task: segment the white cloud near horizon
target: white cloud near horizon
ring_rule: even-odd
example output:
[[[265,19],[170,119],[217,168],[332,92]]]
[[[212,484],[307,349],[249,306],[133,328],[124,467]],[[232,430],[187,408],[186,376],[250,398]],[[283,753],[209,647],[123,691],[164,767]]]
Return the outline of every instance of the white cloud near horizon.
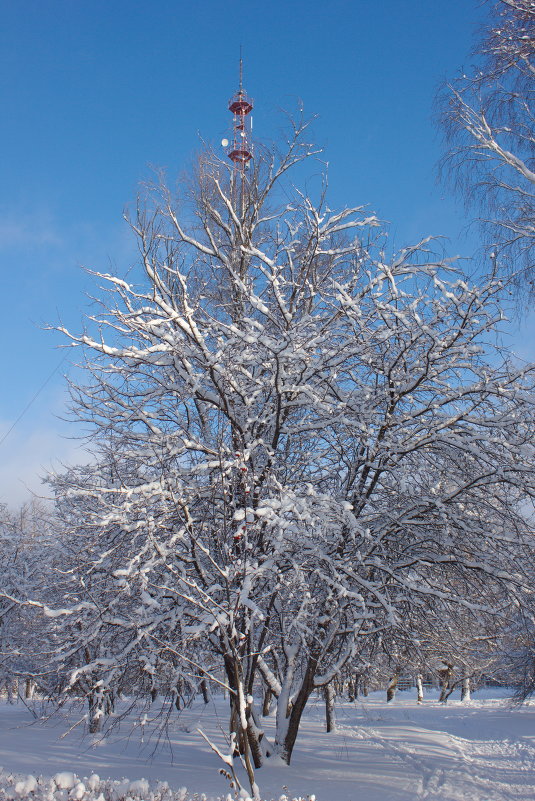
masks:
[[[44,476],[55,469],[60,469],[62,465],[86,463],[90,461],[91,457],[81,440],[68,438],[56,428],[37,423],[30,426],[23,421],[8,435],[0,447],[0,503],[6,503],[10,507],[15,509],[30,498],[33,493],[39,496],[48,496],[49,492],[43,482]],[[8,430],[12,422],[0,421],[0,441]]]

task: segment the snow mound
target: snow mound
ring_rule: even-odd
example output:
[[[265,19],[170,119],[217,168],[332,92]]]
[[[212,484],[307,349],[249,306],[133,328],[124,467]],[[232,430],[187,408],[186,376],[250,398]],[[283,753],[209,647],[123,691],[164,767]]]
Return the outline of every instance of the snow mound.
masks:
[[[52,780],[58,789],[71,789],[74,787],[76,780],[76,775],[71,772],[65,771],[56,774]]]

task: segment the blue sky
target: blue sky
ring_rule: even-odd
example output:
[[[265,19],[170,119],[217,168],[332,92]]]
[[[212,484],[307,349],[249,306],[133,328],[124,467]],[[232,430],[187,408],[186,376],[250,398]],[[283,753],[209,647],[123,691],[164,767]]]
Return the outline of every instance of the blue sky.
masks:
[[[0,269],[3,299],[0,323],[3,390],[0,394],[0,440],[47,378],[49,382],[0,447],[0,498],[16,504],[24,497],[27,487],[39,489],[39,477],[52,464],[81,458],[74,428],[58,419],[65,414],[65,373],[71,369],[58,346],[62,339],[42,327],[60,320],[78,331],[90,304],[85,294],[95,288],[80,266],[123,274],[135,260],[134,243],[122,218],[123,209],[134,200],[140,182],[150,177],[152,167],[164,167],[172,180],[192,162],[203,138],[217,143],[227,133],[230,119],[225,103],[236,88],[239,45],[243,46],[246,88],[255,100],[254,131],[256,138],[275,139],[283,124],[279,109],[293,110],[301,100],[308,115],[320,115],[314,125],[315,140],[324,147],[329,167],[331,207],[365,204],[390,224],[391,238],[398,247],[430,234],[447,236],[448,255],[472,256],[479,246],[476,230],[465,231],[468,219],[461,202],[436,182],[436,164],[442,148],[433,118],[435,95],[440,82],[470,65],[470,49],[488,8],[477,0],[405,0],[309,2],[183,2],[179,0],[1,0],[0,79],[2,106],[0,208]]]

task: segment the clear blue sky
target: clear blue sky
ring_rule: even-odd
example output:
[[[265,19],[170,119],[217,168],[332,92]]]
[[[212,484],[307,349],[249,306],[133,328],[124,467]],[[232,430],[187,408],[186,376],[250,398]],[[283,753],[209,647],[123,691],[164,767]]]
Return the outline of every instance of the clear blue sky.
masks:
[[[441,141],[433,121],[434,98],[439,83],[469,65],[473,38],[487,13],[478,0],[384,0],[373,2],[360,0],[243,2],[162,0],[0,0],[1,171],[0,192],[0,268],[2,277],[0,439],[61,360],[60,337],[41,328],[60,319],[77,330],[89,305],[85,295],[93,286],[79,265],[124,273],[134,260],[133,243],[121,213],[134,198],[140,181],[150,176],[150,166],[165,167],[171,178],[187,167],[200,145],[199,136],[218,142],[228,129],[227,98],[236,90],[239,44],[243,44],[246,88],[255,99],[254,136],[274,139],[282,125],[279,109],[293,110],[301,99],[307,113],[320,115],[313,132],[330,165],[330,206],[366,204],[391,224],[391,236],[399,247],[429,234],[449,236],[448,253],[469,256],[479,247],[475,233],[463,234],[467,220],[461,201],[435,182]],[[77,433],[60,420],[66,400],[62,373],[69,370],[64,362],[0,448],[0,498],[15,503],[25,496],[23,482],[38,489],[38,477],[53,461],[77,459],[76,443],[63,437]]]

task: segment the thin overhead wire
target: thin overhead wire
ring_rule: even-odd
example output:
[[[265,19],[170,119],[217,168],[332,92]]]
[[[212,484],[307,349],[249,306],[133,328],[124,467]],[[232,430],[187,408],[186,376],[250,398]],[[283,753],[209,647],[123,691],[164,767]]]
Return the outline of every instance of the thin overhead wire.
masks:
[[[67,357],[67,353],[66,352],[60,361],[47,377],[32,397],[28,403],[23,409],[8,430],[0,440],[0,447],[19,423],[52,378],[59,369]]]

